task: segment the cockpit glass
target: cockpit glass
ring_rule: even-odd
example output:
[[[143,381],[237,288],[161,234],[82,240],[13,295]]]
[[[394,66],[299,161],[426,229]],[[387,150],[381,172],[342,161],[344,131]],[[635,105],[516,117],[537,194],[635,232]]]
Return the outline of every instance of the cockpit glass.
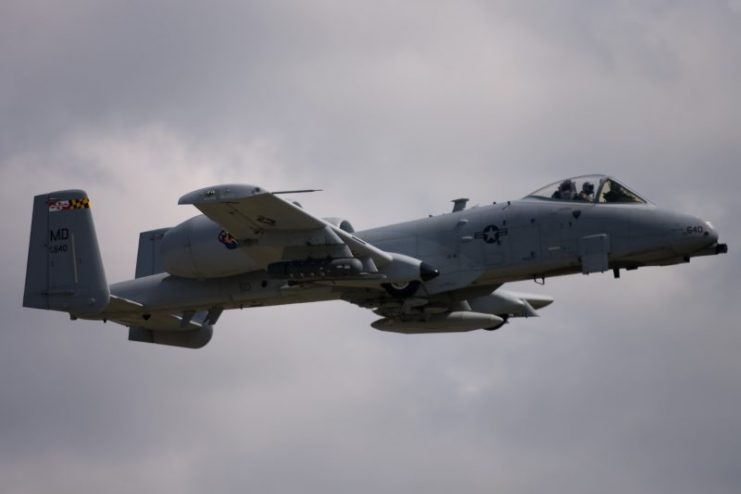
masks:
[[[645,201],[636,194],[612,179],[607,179],[604,182],[600,190],[598,200],[599,203],[645,203]]]
[[[562,201],[598,203],[645,203],[645,200],[616,181],[603,175],[591,175],[571,178],[550,184],[526,196],[532,198]]]

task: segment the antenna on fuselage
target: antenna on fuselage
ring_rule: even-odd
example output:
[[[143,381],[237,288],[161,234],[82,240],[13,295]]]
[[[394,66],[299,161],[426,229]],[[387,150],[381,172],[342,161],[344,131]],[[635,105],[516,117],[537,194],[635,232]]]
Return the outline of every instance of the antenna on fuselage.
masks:
[[[454,205],[453,206],[452,212],[456,212],[461,211],[465,209],[469,200],[468,198],[459,198],[452,201]]]

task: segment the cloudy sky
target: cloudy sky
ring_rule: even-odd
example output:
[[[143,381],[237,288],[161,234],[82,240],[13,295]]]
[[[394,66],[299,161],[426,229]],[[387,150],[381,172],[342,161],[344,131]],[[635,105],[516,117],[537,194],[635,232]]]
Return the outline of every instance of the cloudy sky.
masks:
[[[5,204],[0,281],[0,481],[3,493],[156,492],[484,492],[737,493],[741,491],[741,353],[739,289],[741,118],[741,1],[544,1],[189,1],[5,0],[0,3],[0,185]],[[468,195],[474,204],[517,198],[560,177],[591,172],[614,174],[658,204],[711,219],[731,248],[729,255],[695,260],[688,265],[633,271],[614,281],[609,274],[550,279],[543,288],[527,282],[516,287],[557,297],[541,318],[514,322],[500,331],[452,335],[409,336],[380,333],[369,327],[375,315],[340,302],[226,313],[207,348],[195,351],[126,342],[126,328],[68,319],[62,314],[20,308],[33,194],[66,188],[84,188],[90,195],[109,282],[133,276],[138,232],[180,222],[196,212],[175,202],[185,192],[217,182],[255,183],[272,189],[323,188],[324,192],[303,198],[304,206],[320,216],[346,216],[358,229],[447,211],[453,198]]]

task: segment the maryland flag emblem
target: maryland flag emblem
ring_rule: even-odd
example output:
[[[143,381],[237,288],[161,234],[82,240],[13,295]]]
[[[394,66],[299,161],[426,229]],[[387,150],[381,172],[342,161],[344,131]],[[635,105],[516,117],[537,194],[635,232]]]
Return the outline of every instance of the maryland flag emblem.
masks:
[[[90,209],[90,202],[89,198],[85,197],[80,199],[60,200],[55,200],[53,199],[48,202],[48,212],[57,212],[73,210],[78,209]]]

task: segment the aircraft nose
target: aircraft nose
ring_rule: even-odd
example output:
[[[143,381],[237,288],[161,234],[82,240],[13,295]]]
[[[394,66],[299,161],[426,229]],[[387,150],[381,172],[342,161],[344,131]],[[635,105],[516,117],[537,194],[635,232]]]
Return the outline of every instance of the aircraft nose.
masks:
[[[680,214],[671,216],[672,229],[668,233],[671,240],[672,248],[677,254],[686,255],[696,255],[696,253],[711,246],[716,245],[718,240],[718,234],[712,224],[700,218],[693,216]]]
[[[707,228],[706,233],[707,231],[708,239],[712,242],[711,246],[714,254],[724,254],[728,252],[728,248],[727,244],[723,243],[724,244],[718,243],[719,238],[719,234],[715,227],[708,221],[704,221]]]
[[[704,233],[707,238],[714,243],[717,243],[719,236],[717,231],[713,225],[708,221],[704,221],[705,227],[705,233]]]
[[[696,227],[688,229],[688,233],[692,233],[692,229],[695,234],[693,244],[697,249],[690,253],[691,256],[714,255],[727,253],[728,249],[727,244],[718,243],[719,237],[718,231],[715,228],[709,221],[702,221],[698,219]]]

